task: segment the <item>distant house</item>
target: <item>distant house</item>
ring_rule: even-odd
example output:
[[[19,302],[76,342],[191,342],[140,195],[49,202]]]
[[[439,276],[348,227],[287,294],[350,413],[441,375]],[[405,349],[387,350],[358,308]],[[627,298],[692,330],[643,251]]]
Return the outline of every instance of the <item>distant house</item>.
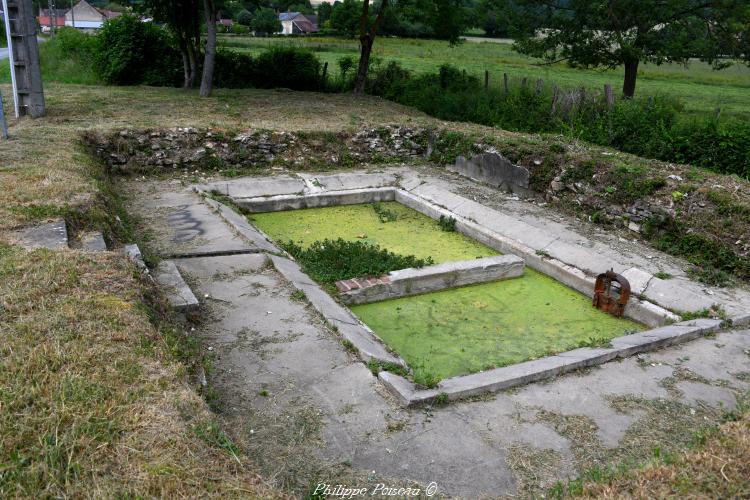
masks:
[[[39,24],[44,32],[48,32],[54,20],[55,26],[60,27],[65,26],[65,15],[69,9],[55,9],[54,12],[50,9],[40,9],[39,15],[37,18]]]
[[[306,34],[318,32],[317,15],[307,15],[297,12],[279,13],[279,20],[282,26],[282,30],[278,33],[285,35],[298,34]]]
[[[56,9],[56,19],[55,26],[68,26],[85,31],[92,31],[101,28],[105,21],[120,16],[119,12],[96,8],[91,5],[85,0],[81,0],[70,9]],[[37,19],[43,31],[47,31],[51,25],[52,21],[49,9],[40,9],[40,13]],[[47,30],[43,29],[47,26]]]

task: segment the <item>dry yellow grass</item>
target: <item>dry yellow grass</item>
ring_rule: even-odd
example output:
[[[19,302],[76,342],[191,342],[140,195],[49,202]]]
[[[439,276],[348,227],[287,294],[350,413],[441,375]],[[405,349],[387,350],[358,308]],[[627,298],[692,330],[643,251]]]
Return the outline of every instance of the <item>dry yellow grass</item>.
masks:
[[[584,490],[584,496],[591,498],[634,498],[645,499],[658,498],[693,499],[706,498],[750,498],[750,414],[746,414],[740,420],[723,424],[714,436],[707,441],[705,445],[680,457],[676,463],[649,467],[632,473],[623,475],[607,483],[587,485]]]
[[[150,321],[143,303],[143,293],[148,291],[129,262],[115,255],[41,250],[29,253],[15,247],[0,245],[0,464],[0,497],[84,497],[275,496],[252,471],[252,465],[234,450],[199,397],[185,382],[185,367],[174,360],[170,351],[176,344],[169,344]]]

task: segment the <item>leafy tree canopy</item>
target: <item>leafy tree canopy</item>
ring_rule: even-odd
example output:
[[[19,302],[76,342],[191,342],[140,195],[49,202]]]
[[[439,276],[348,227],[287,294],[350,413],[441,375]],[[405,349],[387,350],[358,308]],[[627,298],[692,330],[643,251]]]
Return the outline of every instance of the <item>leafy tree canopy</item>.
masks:
[[[279,32],[282,29],[281,24],[275,11],[269,8],[259,8],[256,12],[251,23],[251,28],[258,34],[271,34]]]
[[[515,0],[516,7],[513,22],[516,40],[515,48],[520,52],[550,61],[567,60],[572,66],[614,68],[625,65],[624,96],[634,96],[638,65],[641,61],[660,64],[671,62],[687,63],[694,58],[711,63],[717,70],[731,64],[731,58],[748,60],[750,4],[745,0]]]

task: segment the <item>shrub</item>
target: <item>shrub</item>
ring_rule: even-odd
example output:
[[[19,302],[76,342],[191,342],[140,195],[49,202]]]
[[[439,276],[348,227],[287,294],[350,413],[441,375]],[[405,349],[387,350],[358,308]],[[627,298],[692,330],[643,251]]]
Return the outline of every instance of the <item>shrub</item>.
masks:
[[[87,84],[102,84],[101,80],[94,70],[93,61],[96,51],[96,38],[71,27],[59,27],[56,36],[39,46],[40,62],[45,80],[52,80],[66,83]]]
[[[249,27],[239,23],[234,23],[231,28],[232,33],[240,35],[244,35],[249,34],[250,30]]]
[[[139,18],[129,15],[122,15],[106,22],[96,37],[95,68],[97,72],[105,82],[120,85],[134,85],[141,84],[159,86],[173,86],[180,84],[182,65],[178,51],[174,47],[167,31],[149,22],[142,22]]]
[[[433,264],[432,258],[420,259],[412,255],[406,256],[398,255],[374,245],[359,241],[347,241],[342,239],[332,240],[327,239],[323,241],[317,241],[305,249],[291,241],[282,245],[285,250],[301,263],[304,269],[312,278],[321,283],[330,285],[340,280],[369,276],[381,276],[391,271],[413,267],[422,267]]]
[[[249,55],[229,50],[218,49],[216,55],[214,75],[214,85],[218,88],[241,88],[252,87],[257,78],[257,62]]]
[[[670,154],[664,155],[663,159],[686,163],[715,170],[722,173],[733,174],[750,179],[750,123],[731,122],[720,125],[715,119],[701,123],[697,121],[678,125],[673,133]]]
[[[320,74],[321,66],[319,61],[311,51],[295,47],[272,47],[257,56],[258,74],[263,76],[254,82],[257,88],[287,88],[297,90],[318,90],[320,86]]]

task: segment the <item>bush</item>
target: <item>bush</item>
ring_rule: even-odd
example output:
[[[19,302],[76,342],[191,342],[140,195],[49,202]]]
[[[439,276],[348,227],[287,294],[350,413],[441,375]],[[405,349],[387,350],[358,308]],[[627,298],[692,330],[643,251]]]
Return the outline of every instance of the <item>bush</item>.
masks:
[[[244,35],[249,34],[250,30],[249,27],[239,23],[234,23],[231,29],[232,33],[239,35]]]
[[[379,277],[391,271],[413,267],[418,268],[433,264],[432,258],[420,259],[412,255],[403,256],[392,253],[378,246],[359,241],[348,241],[340,239],[334,240],[317,241],[305,249],[291,241],[281,246],[301,263],[306,273],[318,282],[332,286],[336,281],[361,277]]]
[[[260,88],[287,88],[295,90],[318,90],[321,84],[320,79],[321,63],[310,50],[294,47],[272,47],[257,56],[258,74],[259,78],[254,82],[254,86]]]
[[[181,80],[182,65],[180,55],[175,48],[167,31],[149,22],[143,22],[135,16],[122,15],[106,22],[96,37],[95,69],[106,83],[121,85],[132,85],[177,86]]]
[[[730,122],[720,125],[715,119],[703,123],[695,122],[678,125],[673,132],[673,137],[668,154],[663,155],[663,159],[686,163],[750,179],[750,123]]]
[[[254,82],[258,79],[257,70],[257,64],[252,56],[229,50],[219,49],[216,55],[214,75],[214,85],[218,88],[245,88],[254,86]]]
[[[45,80],[50,80],[67,83],[84,84],[101,84],[102,82],[94,70],[92,62],[96,53],[96,38],[71,27],[59,27],[56,36],[39,45],[40,62]]]

